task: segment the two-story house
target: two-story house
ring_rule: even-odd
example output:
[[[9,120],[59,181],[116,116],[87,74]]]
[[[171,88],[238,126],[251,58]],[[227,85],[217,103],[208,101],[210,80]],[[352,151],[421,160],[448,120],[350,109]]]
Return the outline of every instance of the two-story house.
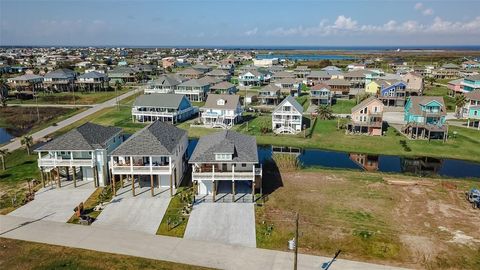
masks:
[[[254,136],[249,136],[232,131],[226,130],[201,137],[192,154],[189,163],[192,167],[192,179],[197,194],[196,201],[211,201],[215,202],[219,200],[223,202],[253,202],[256,189],[262,193],[262,168],[259,162],[256,140]]]
[[[215,69],[211,71],[206,73],[205,75],[211,77],[213,77],[222,81],[230,81],[231,77],[231,73],[229,71],[221,69]]]
[[[259,90],[257,98],[260,104],[263,105],[273,105],[275,106],[279,104],[281,100],[281,88],[277,86],[274,84],[270,84],[266,86],[265,86]]]
[[[302,129],[303,117],[302,119],[303,111],[303,107],[296,101],[294,97],[288,95],[274,110],[272,113],[272,131],[277,134],[282,133],[298,134]]]
[[[205,105],[201,109],[201,119],[203,124],[209,127],[231,128],[235,124],[242,120],[242,114],[243,110],[241,106],[239,97],[238,95],[216,94],[209,94],[206,101]]]
[[[137,75],[139,71],[137,69],[124,66],[118,66],[113,69],[109,71],[108,72],[108,76],[113,83],[117,82],[124,83],[133,83],[137,81]]]
[[[351,121],[348,123],[346,131],[347,134],[364,134],[372,136],[379,136],[383,135],[383,115],[384,105],[381,100],[377,99],[375,96],[371,96],[352,108],[351,111]]]
[[[41,76],[33,74],[26,74],[19,76],[7,79],[7,81],[11,89],[14,89],[19,92],[27,91],[36,92],[42,89],[42,85],[44,78]]]
[[[480,89],[480,74],[476,74],[478,75],[474,75],[466,77],[465,77],[461,83],[462,87],[462,88],[464,91],[465,92],[469,92],[471,91]]]
[[[141,95],[135,99],[132,109],[132,117],[133,121],[144,122],[152,122],[156,121],[169,122],[173,124],[184,121],[191,118],[193,116],[198,113],[198,108],[191,105],[190,101],[183,95],[177,94],[150,94],[146,95]]]
[[[106,127],[88,122],[46,143],[35,150],[38,154],[38,167],[40,168],[42,179],[47,175],[57,178],[57,185],[61,187],[61,176],[65,176],[67,182],[73,181],[73,185],[77,187],[77,180],[86,181],[92,181],[95,186],[105,186],[109,184],[108,169],[108,161],[107,156],[119,145],[123,142],[123,136],[121,133],[121,128],[113,127]]]
[[[137,195],[135,189],[140,190],[145,187],[150,187],[151,195],[155,196],[155,188],[162,189],[169,189],[172,196],[182,180],[186,169],[188,140],[187,132],[168,123],[157,121],[145,127],[131,136],[110,154],[110,162],[111,174],[115,181],[118,177],[123,187],[126,179],[130,183],[133,196]]]
[[[235,85],[227,81],[222,81],[218,83],[217,83],[210,87],[210,91],[217,94],[235,94],[238,90]]]
[[[187,68],[176,73],[178,75],[184,77],[188,79],[198,79],[203,76],[205,72],[202,71],[198,69],[191,68]]]
[[[423,76],[417,73],[413,72],[409,72],[402,77],[402,79],[406,84],[406,90],[409,96],[410,95],[421,95],[423,94],[424,86],[424,80]]]
[[[311,70],[308,66],[297,66],[294,70],[293,72],[296,78],[305,78],[310,74]]]
[[[177,85],[175,90],[173,91],[177,94],[182,94],[186,96],[190,101],[199,102],[204,101],[210,89],[210,83],[206,82],[203,82],[197,79],[192,79],[181,83]]]
[[[448,127],[446,124],[446,109],[443,97],[437,96],[412,96],[408,98],[404,111],[404,119],[406,123],[403,129],[403,132],[413,139],[441,139],[445,141],[447,139],[448,131]]]
[[[332,90],[328,85],[321,83],[320,84],[316,84],[310,88],[310,95],[309,93],[310,100],[310,104],[319,106],[320,105],[332,105],[333,97],[334,96]]]
[[[76,86],[77,84],[78,88],[84,91],[100,91],[104,90],[108,88],[109,82],[109,78],[103,73],[96,71],[92,71],[78,76],[76,82]]]
[[[266,76],[267,75],[257,70],[251,69],[253,70],[249,70],[242,73],[238,76],[238,82],[240,86],[260,86],[266,83],[270,78]]]
[[[301,82],[294,78],[282,78],[284,79],[279,79],[274,81],[274,84],[279,87],[280,87],[282,93],[287,95],[298,96],[300,95],[301,89]]]
[[[402,107],[405,105],[406,95],[406,89],[407,85],[404,81],[390,80],[379,80],[378,83],[380,85],[380,89],[378,91],[378,98],[383,102],[385,106]]]
[[[324,83],[328,85],[334,93],[335,97],[347,97],[349,96],[350,88],[350,82],[347,81],[343,79],[336,78],[325,81]]]
[[[144,89],[144,93],[146,94],[153,93],[174,93],[174,90],[175,92],[177,86],[186,80],[185,78],[168,74],[169,75],[161,75],[158,79],[151,81],[148,82]]]
[[[45,74],[43,81],[43,86],[46,90],[59,92],[66,91],[71,91],[74,89],[75,85],[74,85],[77,74],[73,71],[69,69],[56,69],[58,70],[51,71]]]
[[[480,129],[480,89],[479,89],[471,91],[465,94],[466,102],[465,106],[461,109],[462,115],[462,119],[463,117],[467,118],[467,127],[471,127],[475,128]]]

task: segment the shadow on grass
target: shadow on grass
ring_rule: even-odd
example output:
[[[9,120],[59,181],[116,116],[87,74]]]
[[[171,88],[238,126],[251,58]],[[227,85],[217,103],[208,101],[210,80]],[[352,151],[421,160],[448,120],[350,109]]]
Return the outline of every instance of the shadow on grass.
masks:
[[[400,140],[399,143],[406,152],[410,152],[412,151],[410,147],[408,146],[406,141],[404,140]]]

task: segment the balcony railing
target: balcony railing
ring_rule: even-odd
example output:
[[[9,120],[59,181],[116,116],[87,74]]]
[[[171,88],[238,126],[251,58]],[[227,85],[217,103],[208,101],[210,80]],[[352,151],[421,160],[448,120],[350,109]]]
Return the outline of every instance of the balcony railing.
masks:
[[[214,171],[206,172],[200,172],[197,170],[192,171],[192,178],[195,180],[254,180],[256,176],[262,176],[262,166],[256,167],[250,171],[222,171],[218,172]]]
[[[52,158],[42,158],[38,160],[38,165],[44,167],[49,167],[66,166],[64,167],[80,166],[93,167],[95,162],[91,159],[62,159],[56,158],[58,159]]]
[[[174,167],[173,164],[168,165],[151,165],[151,166],[148,164],[143,166],[139,165],[120,164],[114,162],[113,165],[110,163],[113,175],[114,174],[163,174],[167,175],[171,174]]]

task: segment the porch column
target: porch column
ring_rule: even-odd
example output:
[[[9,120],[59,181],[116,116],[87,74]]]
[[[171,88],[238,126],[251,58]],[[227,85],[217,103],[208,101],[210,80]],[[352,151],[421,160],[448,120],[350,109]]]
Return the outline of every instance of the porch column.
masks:
[[[213,194],[213,202],[215,202],[216,192],[216,181],[213,180],[212,182],[212,186],[213,192],[212,190]]]
[[[470,120],[468,117],[467,122],[467,127],[470,127]],[[479,126],[480,128],[480,125]]]
[[[135,175],[131,174],[132,182],[132,194],[134,198],[135,196],[135,191],[134,180],[134,176]]]
[[[113,196],[116,196],[116,182],[115,184],[116,179],[115,175],[111,174],[112,187],[113,191]]]
[[[236,201],[235,200],[235,176],[234,178],[235,170],[235,166],[236,165],[232,164],[232,202]]]
[[[66,172],[66,175],[67,181],[70,181],[70,172],[69,167],[66,166],[65,168]]]
[[[59,167],[56,167],[57,177],[57,185],[60,189],[61,186],[61,182],[60,173]]]
[[[124,178],[122,174],[120,174],[120,180],[121,188],[125,187],[124,186]]]
[[[75,189],[77,187],[76,182],[76,167],[75,166],[71,169],[73,169],[73,182]]]
[[[173,178],[171,173],[170,176],[170,195],[173,196]]]
[[[153,198],[154,194],[154,185],[153,174],[150,175],[151,189],[151,195]]]
[[[98,173],[97,168],[95,165],[93,168],[93,175],[94,173],[93,177],[94,187],[97,188],[98,186],[97,182],[98,180]]]
[[[45,178],[44,180],[45,176],[44,173],[43,168],[40,168],[40,174],[41,172],[40,176],[41,176],[42,187],[45,188]]]

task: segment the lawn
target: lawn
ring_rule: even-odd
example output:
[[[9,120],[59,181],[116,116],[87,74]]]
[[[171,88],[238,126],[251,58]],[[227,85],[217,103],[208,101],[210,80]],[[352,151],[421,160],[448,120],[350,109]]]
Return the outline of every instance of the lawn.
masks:
[[[102,91],[100,92],[75,92],[75,94],[63,92],[50,94],[51,93],[40,92],[38,95],[38,104],[72,104],[85,105],[90,105],[104,102],[111,99],[115,97],[115,91]],[[14,99],[7,102],[10,104],[34,104],[36,103],[35,99],[25,100]],[[125,94],[129,89],[128,87],[124,87],[121,91],[117,91],[117,95]]]
[[[333,113],[340,114],[350,114],[351,112],[351,108],[352,108],[356,105],[356,101],[354,99],[350,100],[345,100],[337,99],[335,104],[333,106],[332,104],[332,109]]]
[[[480,239],[480,232],[478,228],[478,211],[471,208],[464,198],[463,191],[475,186],[480,186],[478,182],[458,180],[437,180],[390,174],[315,169],[272,174],[272,168],[264,167],[264,190],[268,194],[265,204],[256,207],[256,221],[257,247],[287,251],[287,242],[294,237],[295,221],[295,214],[299,212],[299,252],[330,257],[338,250],[342,249],[341,258],[414,268],[441,269],[473,269],[480,265],[478,253],[480,246],[475,240],[467,241],[463,244],[455,239],[459,229],[466,238]],[[389,184],[385,181],[420,181],[420,185],[407,185]]]
[[[24,241],[0,238],[1,253],[0,262],[2,269],[20,269],[24,270],[35,269],[41,270],[42,269],[96,269],[98,270],[117,269],[131,270],[136,269],[160,269],[164,270],[169,269],[189,270],[190,269],[208,269],[202,267],[155,260],[123,255],[114,254],[75,248],[64,247],[60,246],[36,243]]]
[[[177,191],[175,195],[171,200],[159,227],[156,234],[177,237],[183,237],[188,223],[189,215],[184,215],[182,212],[188,209],[188,202],[191,202],[193,200],[192,193],[192,189],[185,187],[180,187]],[[183,182],[189,182],[188,180]]]
[[[302,105],[304,112],[306,112],[310,104],[309,98],[308,94],[303,94],[305,95],[302,95],[296,98],[296,101],[301,105]]]

